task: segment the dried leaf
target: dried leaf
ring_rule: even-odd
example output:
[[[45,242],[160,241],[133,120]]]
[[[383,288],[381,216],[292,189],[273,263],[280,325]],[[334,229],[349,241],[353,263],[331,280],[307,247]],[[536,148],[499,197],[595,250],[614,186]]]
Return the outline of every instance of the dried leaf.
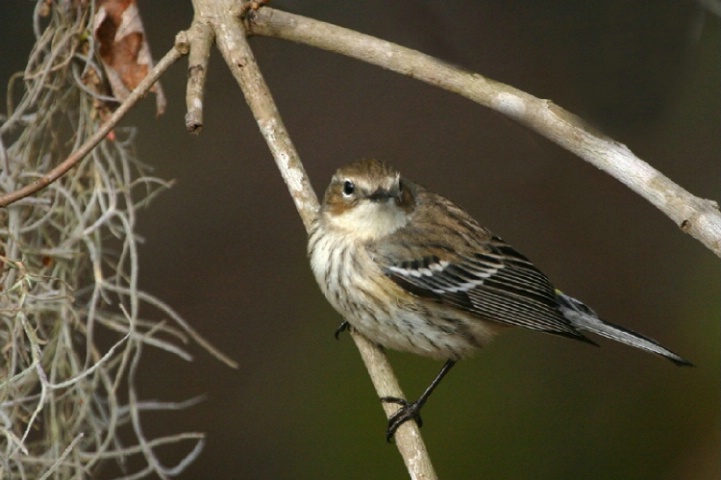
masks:
[[[137,5],[135,0],[99,0],[98,9],[93,22],[93,32],[98,44],[98,53],[104,66],[107,77],[114,97],[122,102],[130,93],[145,77],[153,66],[151,54]],[[156,109],[158,116],[164,112],[166,101],[159,81],[151,90],[156,93]]]

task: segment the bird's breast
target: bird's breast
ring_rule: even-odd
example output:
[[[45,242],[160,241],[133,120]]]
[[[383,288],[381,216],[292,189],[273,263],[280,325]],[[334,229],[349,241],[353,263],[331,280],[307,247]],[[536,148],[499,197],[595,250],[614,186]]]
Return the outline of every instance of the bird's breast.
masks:
[[[309,256],[313,273],[324,295],[334,308],[355,328],[372,341],[385,347],[438,359],[457,359],[465,356],[486,342],[491,336],[491,331],[486,329],[485,322],[458,311],[412,295],[387,277],[373,259],[371,254],[363,245],[343,234],[312,229],[309,241]]]

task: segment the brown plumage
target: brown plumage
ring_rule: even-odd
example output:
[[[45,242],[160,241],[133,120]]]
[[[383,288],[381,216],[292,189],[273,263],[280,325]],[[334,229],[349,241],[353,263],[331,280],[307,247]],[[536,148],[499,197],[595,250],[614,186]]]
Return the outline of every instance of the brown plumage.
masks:
[[[547,277],[525,257],[481,225],[453,202],[404,178],[391,165],[375,160],[362,160],[338,169],[327,189],[321,210],[310,231],[308,249],[312,270],[326,298],[351,326],[382,346],[448,361],[443,370],[417,402],[409,404],[399,399],[387,399],[404,405],[388,426],[389,439],[400,424],[411,418],[419,420],[418,412],[432,390],[455,362],[483,346],[506,327],[517,326],[594,343],[580,332],[591,332],[660,355],[679,365],[690,365],[687,361],[648,338],[601,320],[589,307],[555,289]]]

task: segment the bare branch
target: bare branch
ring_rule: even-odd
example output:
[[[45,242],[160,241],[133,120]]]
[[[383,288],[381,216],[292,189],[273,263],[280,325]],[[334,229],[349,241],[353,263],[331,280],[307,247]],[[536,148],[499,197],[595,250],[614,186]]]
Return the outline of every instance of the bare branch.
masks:
[[[191,28],[200,30],[194,36],[195,40],[189,54],[188,79],[186,99],[187,112],[185,120],[187,130],[191,133],[198,134],[202,131],[203,121],[203,99],[205,83],[207,73],[211,47],[214,40],[214,33],[210,27],[204,23],[200,22],[194,22]]]
[[[405,398],[390,364],[383,350],[356,331],[351,329],[351,335],[360,353],[376,391],[381,397],[388,396],[400,398]],[[409,421],[400,425],[394,436],[397,447],[404,461],[411,478],[415,480],[429,480],[437,478],[430,457],[420,433],[418,425],[413,421]],[[387,417],[390,418],[398,409],[397,404],[384,402],[382,404]]]
[[[510,117],[527,126],[619,180],[654,205],[670,218],[684,231],[700,241],[717,255],[721,257],[721,213],[716,202],[694,196],[632,153],[629,148],[591,129],[579,118],[548,100],[540,99],[507,85],[490,80],[478,74],[466,71],[419,52],[379,39],[326,23],[268,8],[249,13],[249,32],[255,34],[280,38],[343,54],[423,81],[458,94]]]
[[[302,163],[278,112],[271,94],[263,78],[253,54],[246,40],[243,25],[239,19],[235,19],[234,24],[224,20],[216,25],[217,44],[220,51],[239,85],[277,164],[286,183],[306,228],[309,228],[318,211],[318,202]]]
[[[269,90],[245,37],[245,28],[240,19],[240,15],[248,11],[247,7],[232,0],[214,1],[194,0],[196,16],[193,24],[201,22],[211,26],[219,49],[239,85],[265,139],[294,201],[305,227],[309,229],[319,209],[318,200],[296,150],[291,141]],[[398,429],[394,438],[411,477],[415,479],[431,480],[437,478],[416,422],[407,422]],[[385,355],[380,348],[358,333],[353,337],[380,398],[387,396],[404,397]],[[207,38],[190,38],[191,53],[197,42],[204,46],[209,42]],[[189,32],[207,36],[213,34],[207,29],[192,29]],[[392,415],[398,407],[387,403],[384,407],[388,416]]]

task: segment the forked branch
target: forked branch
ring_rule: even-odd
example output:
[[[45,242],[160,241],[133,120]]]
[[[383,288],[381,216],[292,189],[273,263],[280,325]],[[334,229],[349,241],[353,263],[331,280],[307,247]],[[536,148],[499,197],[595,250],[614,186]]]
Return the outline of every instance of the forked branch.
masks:
[[[251,10],[236,0],[193,0],[195,19],[190,29],[180,35],[177,45],[153,70],[124,104],[98,132],[93,141],[102,139],[138,98],[142,96],[166,67],[189,49],[191,56],[187,124],[189,130],[198,131],[202,126],[202,98],[207,60],[211,45],[215,42],[242,90],[296,205],[304,225],[308,228],[318,210],[318,201],[246,39],[249,34],[277,37],[336,52],[386,68],[456,93],[502,113],[529,127],[618,179],[662,211],[686,232],[698,239],[717,255],[721,257],[721,214],[715,202],[694,196],[637,157],[625,146],[593,131],[578,118],[549,101],[536,98],[514,88],[466,71],[410,49],[329,24],[267,8]],[[395,440],[412,478],[431,479],[436,477],[417,425],[413,422],[407,422],[398,429]],[[383,351],[358,334],[354,338],[379,396],[403,396]],[[37,191],[61,176],[95,145],[90,142],[38,181],[22,189],[0,197],[0,206],[5,206]],[[386,414],[391,415],[397,407],[385,404]]]
[[[190,49],[192,53],[196,41],[202,48],[208,44],[210,35],[214,36],[219,50],[240,87],[284,179],[305,227],[309,228],[318,211],[318,201],[302,163],[285,127],[269,90],[246,39],[246,32],[240,17],[245,8],[231,1],[207,1],[195,0],[196,14],[194,25],[189,31]],[[414,422],[406,422],[397,431],[394,438],[412,479],[431,480],[437,478],[418,427]],[[400,387],[383,351],[360,334],[354,333],[353,338],[374,384],[379,397],[389,396],[404,397]],[[398,407],[387,403],[384,407],[388,416],[392,415]],[[195,88],[191,78],[188,89]],[[202,29],[194,26],[199,22],[203,24]]]
[[[662,211],[684,231],[700,241],[718,256],[721,256],[721,213],[716,202],[694,196],[632,153],[629,148],[593,130],[579,118],[548,100],[540,99],[510,86],[490,80],[478,74],[467,71],[416,51],[383,40],[319,21],[268,8],[249,13],[249,32],[253,34],[281,38],[346,55],[411,77],[458,94],[516,120],[577,155],[622,182]]]

